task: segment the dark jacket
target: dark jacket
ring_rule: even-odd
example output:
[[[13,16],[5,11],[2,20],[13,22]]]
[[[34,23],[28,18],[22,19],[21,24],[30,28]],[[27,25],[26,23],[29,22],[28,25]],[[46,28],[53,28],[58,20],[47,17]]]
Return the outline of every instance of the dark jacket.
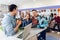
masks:
[[[30,18],[28,21],[25,19],[25,26],[31,23],[32,21]]]
[[[22,20],[21,28],[22,27],[24,27],[32,22],[32,20],[30,18],[28,21],[26,19]]]
[[[53,19],[58,23],[60,23],[60,17],[58,16]]]

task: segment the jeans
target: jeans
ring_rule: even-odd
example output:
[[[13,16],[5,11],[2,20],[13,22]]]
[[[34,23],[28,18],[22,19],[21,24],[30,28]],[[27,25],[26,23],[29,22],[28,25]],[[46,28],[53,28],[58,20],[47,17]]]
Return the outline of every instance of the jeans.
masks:
[[[38,37],[38,40],[46,40],[46,30],[42,31]]]

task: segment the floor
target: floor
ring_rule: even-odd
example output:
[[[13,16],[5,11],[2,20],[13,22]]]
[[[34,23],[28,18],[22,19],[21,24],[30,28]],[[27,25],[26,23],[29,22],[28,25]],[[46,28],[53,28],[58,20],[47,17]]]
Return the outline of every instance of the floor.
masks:
[[[46,40],[60,40],[60,34],[57,34],[55,31],[54,33],[51,32],[47,33],[47,35]]]

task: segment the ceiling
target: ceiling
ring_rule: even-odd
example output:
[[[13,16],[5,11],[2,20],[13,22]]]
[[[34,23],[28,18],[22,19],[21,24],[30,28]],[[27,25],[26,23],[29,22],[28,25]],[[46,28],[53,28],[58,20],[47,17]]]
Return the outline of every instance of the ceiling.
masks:
[[[30,8],[37,7],[50,6],[56,5],[60,5],[60,0],[0,0],[0,4],[5,4],[9,5],[10,4],[14,4],[18,5],[19,8]]]

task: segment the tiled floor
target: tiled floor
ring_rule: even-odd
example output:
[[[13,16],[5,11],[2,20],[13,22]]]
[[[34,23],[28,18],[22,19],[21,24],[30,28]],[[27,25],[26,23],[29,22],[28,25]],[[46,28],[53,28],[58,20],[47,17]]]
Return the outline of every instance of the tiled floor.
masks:
[[[60,40],[60,33],[59,35],[56,33],[52,33],[51,32],[47,33],[47,35],[46,40]]]

